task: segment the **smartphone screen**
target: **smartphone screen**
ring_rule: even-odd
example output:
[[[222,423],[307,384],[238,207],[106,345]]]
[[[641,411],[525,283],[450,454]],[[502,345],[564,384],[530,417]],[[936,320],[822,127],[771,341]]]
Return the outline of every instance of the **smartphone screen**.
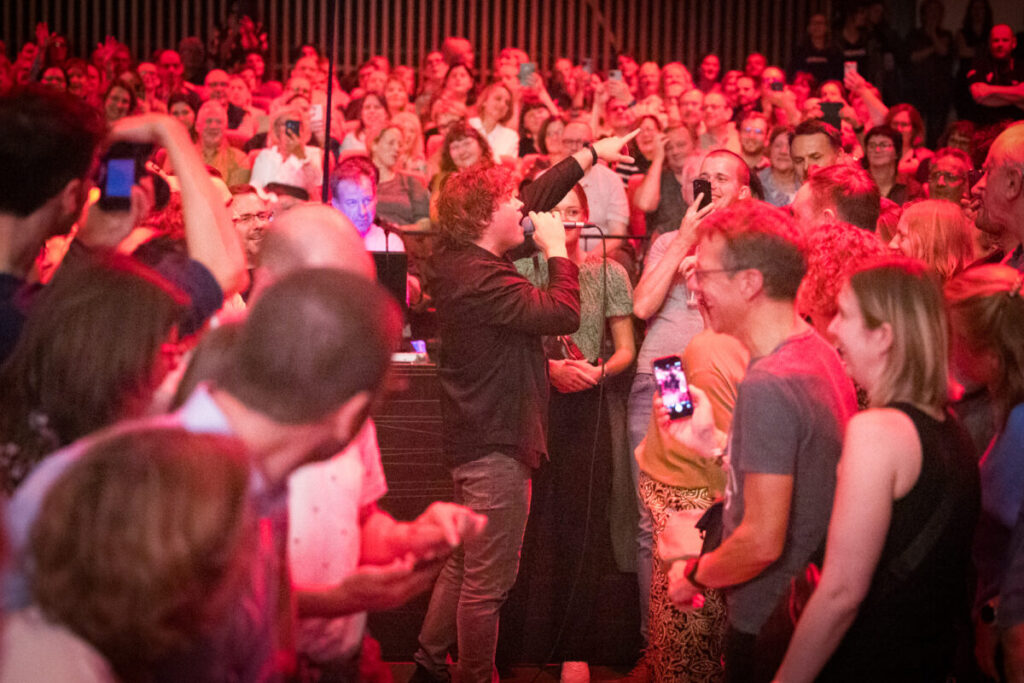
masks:
[[[783,92],[785,85],[782,81],[771,81],[769,88],[773,91],[778,92]]]
[[[300,122],[296,120],[287,120],[285,123],[286,129],[298,137],[300,128]]]
[[[836,130],[841,130],[841,121],[839,112],[843,105],[839,102],[821,102],[820,105],[823,115],[823,121],[836,128]]]
[[[536,69],[536,64],[531,62],[525,62],[519,65],[519,81],[521,86],[528,87],[532,76]]]
[[[116,198],[129,198],[131,194],[131,189],[135,182],[135,159],[113,158],[108,160],[104,193],[107,197]]]
[[[662,400],[669,413],[670,419],[675,420],[692,415],[694,409],[684,372],[682,368],[681,359],[677,356],[668,356],[654,360],[652,364],[655,380]]]
[[[711,184],[709,180],[698,178],[693,180],[693,197],[696,202],[697,197],[703,194],[703,196],[697,209],[702,209],[711,203]]]
[[[609,81],[622,81],[623,79],[622,71],[618,69],[613,69],[609,71]]]
[[[852,72],[854,74],[858,73],[857,61],[844,61],[844,76]]]

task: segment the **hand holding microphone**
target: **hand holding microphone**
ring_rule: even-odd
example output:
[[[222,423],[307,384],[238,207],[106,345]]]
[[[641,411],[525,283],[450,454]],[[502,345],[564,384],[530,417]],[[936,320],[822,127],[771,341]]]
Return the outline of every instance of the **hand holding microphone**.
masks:
[[[533,238],[535,243],[547,259],[555,257],[567,257],[565,228],[561,219],[552,213],[531,211],[523,221],[524,233],[526,232],[526,221],[530,221],[534,227]]]

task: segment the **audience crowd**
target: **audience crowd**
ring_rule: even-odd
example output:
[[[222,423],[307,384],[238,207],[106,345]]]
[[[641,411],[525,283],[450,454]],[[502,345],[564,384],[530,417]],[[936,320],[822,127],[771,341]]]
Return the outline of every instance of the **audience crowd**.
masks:
[[[549,641],[563,681],[584,681],[601,654],[592,628],[606,565],[637,576],[640,653],[632,679],[658,681],[1024,681],[1024,53],[1012,26],[994,24],[988,0],[971,0],[957,34],[943,29],[943,2],[924,0],[917,29],[897,37],[878,2],[854,3],[835,25],[815,14],[784,66],[755,53],[733,66],[711,52],[696,64],[643,62],[623,53],[601,73],[592,59],[558,58],[545,74],[522,48],[506,47],[486,66],[466,38],[450,37],[412,66],[373,56],[351,74],[332,73],[321,49],[307,44],[275,75],[263,28],[247,16],[215,36],[138,56],[113,36],[88,53],[42,24],[11,60],[0,45],[0,475],[4,504],[0,681],[388,681],[392,676],[366,626],[366,613],[397,607],[434,588],[412,680],[446,680],[453,660],[461,681],[491,681],[499,638],[512,639],[532,609],[555,613]],[[425,338],[443,390],[445,463],[453,472],[456,502],[434,502],[413,521],[396,521],[377,504],[388,490],[370,410],[383,398],[393,351]],[[689,381],[692,417],[669,416],[653,363],[675,355]],[[381,254],[404,253],[404,282],[393,283]],[[481,494],[481,481],[498,482],[509,501]]]

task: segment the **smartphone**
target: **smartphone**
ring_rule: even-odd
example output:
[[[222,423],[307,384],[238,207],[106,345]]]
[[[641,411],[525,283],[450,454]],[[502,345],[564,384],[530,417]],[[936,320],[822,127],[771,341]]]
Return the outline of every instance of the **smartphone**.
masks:
[[[287,120],[285,123],[286,130],[290,132],[298,138],[300,131],[300,122],[297,120]]]
[[[784,82],[776,80],[771,82],[769,86],[772,91],[778,92],[782,92],[785,86]]]
[[[593,62],[592,58],[587,57],[582,59],[581,63],[581,67],[584,73],[589,74],[593,74]]]
[[[131,189],[146,171],[145,164],[153,150],[152,145],[122,142],[112,144],[101,160],[98,170],[97,183],[100,189],[99,208],[105,211],[127,211],[131,205]]]
[[[672,355],[656,359],[652,363],[653,372],[659,393],[665,406],[669,412],[670,419],[675,420],[687,417],[693,414],[694,409],[688,386],[679,356]]]
[[[851,73],[857,74],[858,72],[857,61],[844,61],[844,77]]]
[[[843,105],[841,102],[821,102],[819,105],[823,113],[823,121],[836,128],[837,131],[841,130],[841,121],[839,113]]]
[[[613,69],[609,71],[609,77],[608,77],[610,81],[622,81],[623,79],[622,71],[618,69]]]
[[[532,62],[525,62],[519,65],[519,84],[524,87],[529,87],[532,75],[536,72],[536,64]]]
[[[703,193],[703,197],[697,209],[702,209],[711,203],[711,185],[710,180],[699,178],[693,180],[693,194],[694,200]]]

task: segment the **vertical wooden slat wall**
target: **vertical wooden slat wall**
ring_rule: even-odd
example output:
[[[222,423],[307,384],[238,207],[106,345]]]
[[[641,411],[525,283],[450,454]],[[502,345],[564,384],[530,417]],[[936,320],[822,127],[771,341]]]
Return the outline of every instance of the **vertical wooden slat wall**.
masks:
[[[487,74],[500,47],[512,44],[526,49],[543,70],[549,70],[557,56],[591,57],[597,69],[613,68],[616,53],[630,52],[640,61],[682,61],[693,69],[702,55],[712,50],[721,56],[724,68],[740,67],[747,52],[759,50],[773,63],[786,65],[811,13],[830,10],[831,0],[628,0],[342,0],[249,0],[239,3],[269,32],[271,48],[269,65],[280,70],[296,47],[308,41],[327,49],[327,2],[338,2],[338,68],[352,70],[373,54],[384,54],[392,63],[419,66],[426,51],[437,46],[446,34],[463,34],[477,46],[477,67]],[[232,4],[226,0],[22,0],[1,3],[0,34],[12,59],[23,42],[33,39],[36,22],[47,21],[52,29],[69,37],[73,54],[84,56],[112,32],[128,43],[138,57],[147,57],[158,48],[176,45],[183,37],[198,33],[207,41]]]

